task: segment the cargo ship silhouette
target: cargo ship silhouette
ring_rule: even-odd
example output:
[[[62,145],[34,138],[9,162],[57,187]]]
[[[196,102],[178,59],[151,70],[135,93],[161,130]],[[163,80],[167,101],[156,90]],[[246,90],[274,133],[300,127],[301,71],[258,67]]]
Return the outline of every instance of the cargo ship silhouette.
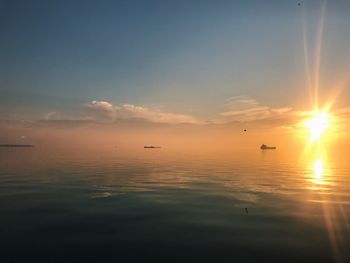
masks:
[[[272,149],[276,149],[276,147],[274,146],[268,146],[264,144],[262,144],[260,148],[262,150]]]
[[[0,147],[34,147],[34,145],[26,144],[0,144]]]

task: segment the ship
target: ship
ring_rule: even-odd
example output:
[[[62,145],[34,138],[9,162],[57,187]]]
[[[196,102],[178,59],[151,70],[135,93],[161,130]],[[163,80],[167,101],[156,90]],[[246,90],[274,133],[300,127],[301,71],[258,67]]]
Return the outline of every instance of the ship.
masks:
[[[262,150],[272,149],[276,149],[276,147],[274,146],[268,146],[264,144],[262,144],[260,148]]]
[[[28,144],[0,144],[0,147],[34,147],[34,145]]]
[[[146,148],[151,149],[158,148],[162,148],[159,146],[147,145],[143,147]]]

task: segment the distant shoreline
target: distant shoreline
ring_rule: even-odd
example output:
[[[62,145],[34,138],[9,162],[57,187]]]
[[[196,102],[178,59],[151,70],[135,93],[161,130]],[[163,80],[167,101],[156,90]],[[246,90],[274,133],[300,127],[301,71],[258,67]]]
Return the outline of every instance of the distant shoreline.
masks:
[[[34,147],[34,145],[26,144],[0,144],[0,147]]]

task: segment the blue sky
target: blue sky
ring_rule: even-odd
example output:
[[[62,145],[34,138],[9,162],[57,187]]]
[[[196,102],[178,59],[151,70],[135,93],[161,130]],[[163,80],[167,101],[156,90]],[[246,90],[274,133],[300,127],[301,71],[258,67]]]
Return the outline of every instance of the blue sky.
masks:
[[[229,98],[241,96],[272,108],[290,108],[306,107],[309,100],[305,73],[302,22],[304,12],[310,59],[312,63],[320,21],[322,1],[107,1],[6,1],[0,0],[0,64],[1,118],[24,118],[39,119],[51,112],[59,112],[66,116],[78,116],[85,106],[93,101],[104,101],[116,105],[130,104],[173,113],[190,115],[200,119],[209,119],[223,111]],[[349,68],[350,18],[350,3],[346,1],[328,1],[325,14],[321,67],[321,95],[326,97],[331,93],[330,87],[339,81],[347,83],[343,78]],[[344,88],[341,104],[346,104],[349,97],[348,89]]]

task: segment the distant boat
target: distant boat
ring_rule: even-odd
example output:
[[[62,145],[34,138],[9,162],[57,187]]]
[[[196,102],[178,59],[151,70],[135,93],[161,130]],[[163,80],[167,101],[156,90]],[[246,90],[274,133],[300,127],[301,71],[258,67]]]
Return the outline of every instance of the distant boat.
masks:
[[[262,150],[272,149],[276,149],[276,147],[272,146],[273,147],[269,146],[268,146],[264,144],[262,144],[260,148]]]
[[[159,146],[155,146],[149,145],[151,146],[144,146],[144,148],[152,148],[150,149],[157,148],[162,148]]]
[[[34,145],[26,144],[0,144],[0,147],[34,147]]]

